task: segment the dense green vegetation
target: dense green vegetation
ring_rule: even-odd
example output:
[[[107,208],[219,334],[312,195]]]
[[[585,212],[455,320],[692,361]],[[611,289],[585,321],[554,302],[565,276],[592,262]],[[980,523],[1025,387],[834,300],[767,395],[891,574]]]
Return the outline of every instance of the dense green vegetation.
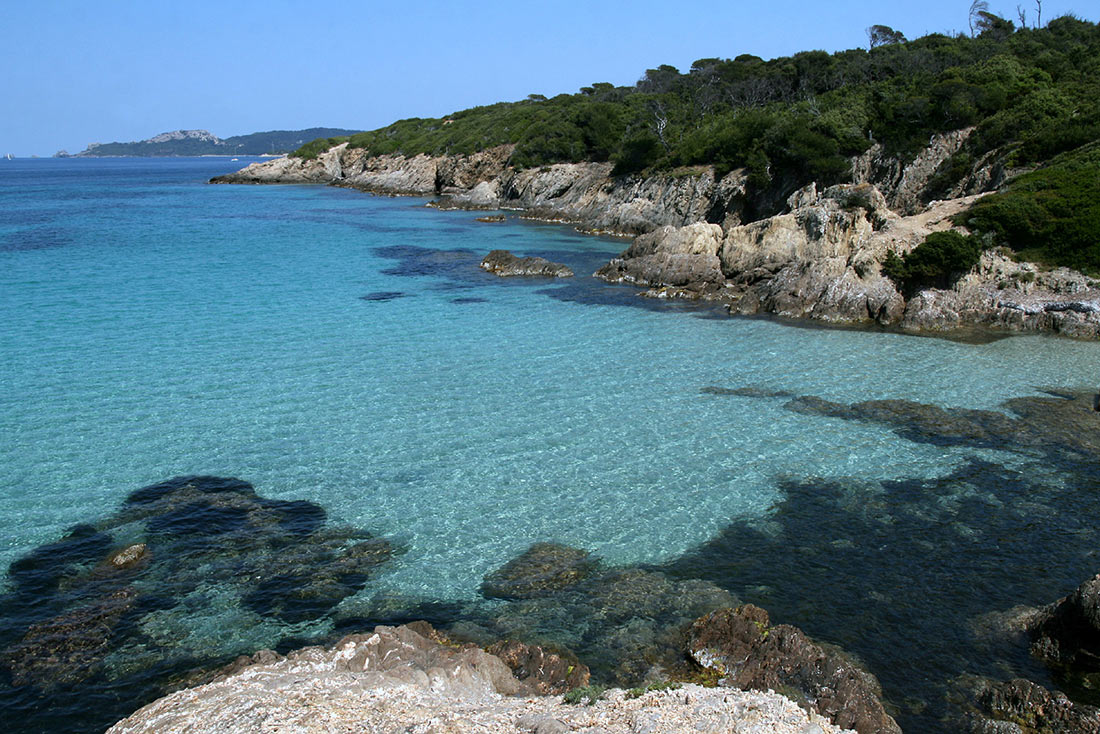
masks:
[[[311,128],[303,130],[261,132],[220,139],[210,134],[207,139],[188,137],[182,139],[158,140],[154,139],[125,143],[117,142],[93,145],[78,155],[89,157],[121,156],[130,157],[155,157],[221,155],[255,155],[288,153],[297,149],[306,141],[313,140],[322,136],[345,136],[355,131],[332,128]]]
[[[534,94],[526,100],[467,109],[441,119],[409,119],[346,138],[315,141],[294,154],[308,158],[344,139],[375,154],[467,154],[505,143],[516,144],[510,162],[520,169],[566,161],[613,161],[617,175],[703,164],[714,165],[720,174],[743,166],[750,176],[750,215],[772,214],[789,192],[813,180],[824,187],[848,176],[851,157],[880,142],[887,153],[908,160],[927,144],[932,134],[974,126],[966,145],[938,169],[930,195],[944,195],[984,160],[1011,167],[1030,167],[1100,140],[1100,25],[1065,15],[1040,28],[1015,27],[1010,21],[982,12],[971,19],[975,36],[933,34],[910,41],[885,25],[868,28],[871,48],[836,52],[810,51],[766,61],[754,56],[699,59],[685,74],[668,65],[649,70],[631,88],[600,83],[548,99]],[[1100,258],[1088,249],[1095,240],[1095,222],[1080,222],[1071,237],[1061,237],[1067,219],[1081,218],[1065,210],[1095,189],[1096,155],[1075,154],[1073,167],[1067,162],[1014,184],[1011,191],[982,205],[969,221],[1023,253],[1040,252],[1051,261],[1100,267]],[[1007,216],[1025,198],[1044,212],[1024,219]]]
[[[1100,143],[1092,143],[1069,153],[1062,154],[1045,166],[1016,178],[1001,191],[981,199],[960,217],[961,222],[974,231],[991,234],[993,242],[1011,247],[1022,259],[1071,267],[1100,276]]]
[[[958,278],[978,263],[983,247],[977,237],[964,235],[956,231],[941,231],[929,234],[923,242],[903,257],[891,252],[882,266],[883,273],[893,280],[901,292],[908,295],[924,288],[949,288]]]

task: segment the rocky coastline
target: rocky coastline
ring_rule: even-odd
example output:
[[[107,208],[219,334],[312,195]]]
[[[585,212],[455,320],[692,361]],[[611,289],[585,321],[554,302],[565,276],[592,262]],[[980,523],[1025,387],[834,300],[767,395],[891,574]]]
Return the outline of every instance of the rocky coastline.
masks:
[[[961,147],[971,130],[935,136],[927,148],[906,165],[875,147],[852,161],[852,182],[819,190],[813,184],[793,193],[785,202],[758,202],[747,195],[745,171],[735,170],[721,177],[705,166],[648,176],[613,177],[610,163],[565,163],[519,171],[507,165],[512,146],[502,146],[470,155],[373,156],[342,143],[311,160],[289,157],[255,163],[238,172],[211,179],[215,183],[316,183],[348,187],[376,194],[433,197],[436,207],[481,210],[517,210],[525,217],[571,224],[586,232],[632,236],[631,246],[593,275],[610,282],[639,286],[646,297],[713,301],[735,315],[770,314],[831,324],[893,328],[909,332],[945,335],[976,329],[992,333],[1054,333],[1081,339],[1100,339],[1100,283],[1075,271],[1014,261],[1007,251],[988,250],[978,265],[949,288],[929,288],[905,295],[881,270],[888,253],[905,255],[930,233],[956,228],[951,219],[984,193],[994,189],[1013,173],[983,160],[942,200],[928,201],[936,168]],[[755,218],[761,207],[776,214]]]
[[[442,733],[509,732],[560,734],[570,731],[617,733],[708,731],[765,731],[777,734],[841,734],[848,731],[772,692],[749,692],[687,684],[632,691],[585,689],[585,698],[537,695],[500,658],[474,647],[438,642],[429,626],[422,624],[397,627],[378,626],[371,633],[348,636],[329,648],[306,648],[283,657],[273,653],[219,680],[172,694],[149,705],[107,730],[113,734],[182,732],[325,731],[417,731]]]

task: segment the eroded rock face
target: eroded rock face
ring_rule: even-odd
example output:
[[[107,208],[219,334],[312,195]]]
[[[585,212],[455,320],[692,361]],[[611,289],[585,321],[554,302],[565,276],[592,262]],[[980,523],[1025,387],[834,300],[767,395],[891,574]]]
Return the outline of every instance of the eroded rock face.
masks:
[[[697,223],[678,228],[667,225],[651,233],[639,236],[623,254],[596,272],[595,276],[611,282],[628,283],[648,286],[657,283],[673,286],[693,286],[697,288],[725,283],[718,254],[721,247],[722,231],[718,224]]]
[[[819,716],[799,710],[793,703],[776,694],[709,689],[691,685],[637,695],[611,690],[590,706],[565,706],[558,697],[512,695],[526,690],[499,658],[473,647],[458,649],[441,645],[406,627],[376,627],[371,634],[348,636],[329,649],[309,648],[247,666],[222,680],[174,693],[147,706],[110,728],[112,734],[192,732],[239,733],[261,731],[422,731],[462,733],[507,732],[564,732],[595,727],[609,734],[710,730],[766,731],[772,734],[841,734],[840,730]]]
[[[882,706],[880,686],[874,676],[840,652],[817,645],[796,628],[788,625],[771,626],[766,610],[748,604],[738,608],[718,610],[696,621],[690,629],[689,654],[698,664],[721,674],[725,683],[743,690],[795,690],[804,697],[805,705],[842,727],[854,729],[862,734],[874,732],[900,733],[900,729]]]
[[[521,276],[554,277],[572,277],[575,273],[567,266],[560,263],[555,263],[541,257],[518,257],[506,250],[493,250],[479,263],[482,269],[502,277]]]
[[[905,254],[920,244],[929,233],[953,227],[951,218],[969,206],[975,196],[934,203],[905,217],[890,210],[882,194],[875,187],[865,184],[832,186],[819,194],[813,184],[790,195],[788,213],[724,229],[712,224],[666,227],[637,238],[629,248],[594,274],[607,281],[647,286],[649,296],[705,299],[725,303],[734,314],[772,313],[783,316],[846,323],[877,323],[914,331],[950,332],[975,327],[1006,331],[1043,331],[1081,338],[1100,338],[1100,283],[1066,268],[1043,272],[1033,264],[1015,262],[1006,251],[986,251],[977,266],[950,289],[926,289],[907,301],[891,281],[882,274],[881,266],[889,253]]]
[[[522,209],[528,217],[577,223],[588,230],[625,234],[641,234],[665,225],[681,226],[702,221],[739,221],[744,193],[744,175],[738,170],[718,180],[709,166],[647,177],[635,176],[612,178],[610,163],[562,163],[517,171],[507,165],[514,146],[504,145],[469,155],[425,156],[368,156],[364,150],[349,148],[345,142],[309,161],[287,157],[254,163],[239,171],[212,179],[212,183],[327,183],[388,195],[438,196],[440,208],[498,209]]]
[[[884,193],[889,206],[894,210],[907,215],[916,214],[925,207],[924,193],[940,165],[961,148],[973,131],[972,127],[946,133],[933,135],[929,145],[910,162],[904,163],[892,156],[884,155],[881,144],[874,145],[853,161],[853,182],[858,183],[870,183]],[[990,189],[979,188],[975,191],[958,192],[957,197]]]

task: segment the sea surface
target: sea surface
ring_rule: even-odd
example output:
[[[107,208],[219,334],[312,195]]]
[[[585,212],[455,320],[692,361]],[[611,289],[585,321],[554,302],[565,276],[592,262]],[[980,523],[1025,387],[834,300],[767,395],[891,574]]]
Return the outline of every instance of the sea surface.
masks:
[[[917,732],[942,726],[944,681],[966,672],[1045,675],[1020,653],[990,659],[965,628],[968,620],[1014,605],[1052,602],[1096,570],[1095,481],[1009,446],[911,440],[883,425],[791,411],[783,395],[814,396],[844,404],[876,399],[904,400],[952,409],[999,410],[1006,399],[1095,389],[1100,380],[1100,344],[1026,335],[977,344],[875,331],[811,328],[774,319],[729,318],[714,309],[639,298],[633,289],[602,284],[588,275],[627,246],[626,240],[582,235],[565,226],[519,221],[480,223],[471,212],[438,211],[417,198],[386,198],[322,186],[212,186],[205,181],[248,162],[204,159],[0,160],[0,570],[56,543],[80,523],[111,529],[111,548],[140,540],[140,529],[108,521],[138,488],[182,475],[237,477],[271,500],[305,500],[324,509],[327,524],[387,539],[398,551],[335,607],[309,619],[272,618],[247,607],[219,582],[129,620],[145,637],[116,636],[74,655],[83,670],[67,688],[112,691],[97,706],[7,672],[0,703],[27,730],[94,731],[147,701],[151,687],[127,699],[134,649],[185,650],[196,668],[332,628],[332,619],[387,599],[459,609],[482,603],[481,579],[538,541],[552,541],[588,550],[609,566],[645,566],[681,579],[696,575],[862,657],[882,679],[900,721]],[[857,548],[865,538],[817,537],[830,523],[819,487],[874,487],[893,519],[878,526],[877,548]],[[478,270],[480,257],[498,247],[563,262],[578,272],[573,280],[499,279]],[[35,621],[34,600],[9,573],[0,603],[5,665]],[[758,566],[745,578],[716,576],[714,555],[732,527],[755,533]],[[1041,507],[1023,526],[1024,543],[983,534],[983,522],[1026,501]],[[829,579],[865,591],[867,614],[840,613]],[[962,481],[992,508],[974,512],[941,488]],[[54,605],[62,616],[89,600],[72,597]],[[940,559],[926,576],[920,548]],[[748,386],[756,395],[720,394]]]

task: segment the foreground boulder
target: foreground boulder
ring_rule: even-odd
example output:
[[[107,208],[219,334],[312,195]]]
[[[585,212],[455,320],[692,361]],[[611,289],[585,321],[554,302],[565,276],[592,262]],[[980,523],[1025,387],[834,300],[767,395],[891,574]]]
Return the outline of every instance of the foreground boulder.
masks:
[[[798,692],[807,708],[829,718],[835,725],[854,729],[861,734],[900,734],[901,729],[883,707],[880,687],[875,677],[839,651],[816,644],[797,628],[787,625],[771,626],[767,611],[750,604],[734,609],[720,609],[697,620],[690,629],[689,654],[698,664],[723,676],[723,683],[744,690],[777,690]]]
[[[493,250],[481,261],[480,266],[484,270],[502,277],[519,276],[565,277],[571,277],[575,274],[568,266],[539,257],[518,257],[506,250]]]
[[[500,658],[520,681],[538,694],[563,694],[570,690],[587,686],[590,680],[590,670],[574,656],[568,653],[553,652],[536,645],[530,645],[514,640],[507,640],[495,643],[487,648],[488,652]]]
[[[378,627],[370,634],[348,636],[329,649],[305,648],[285,657],[265,655],[262,661],[207,685],[176,692],[148,705],[109,729],[112,734],[188,732],[192,734],[268,731],[326,732],[332,731],[517,732],[560,733],[577,729],[617,734],[636,732],[757,731],[775,734],[839,734],[841,730],[817,715],[803,711],[778,694],[703,688],[693,685],[648,691],[584,690],[593,705],[566,705],[559,697],[515,696],[525,689],[500,659],[477,648],[456,649],[436,642],[407,627]]]

